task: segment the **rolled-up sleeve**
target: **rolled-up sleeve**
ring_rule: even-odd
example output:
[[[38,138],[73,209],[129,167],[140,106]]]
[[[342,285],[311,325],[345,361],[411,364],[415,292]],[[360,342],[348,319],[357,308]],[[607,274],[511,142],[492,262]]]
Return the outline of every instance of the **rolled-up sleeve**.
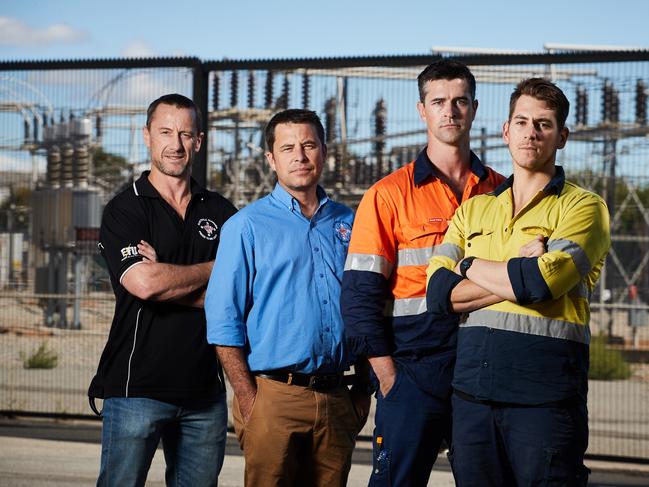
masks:
[[[508,264],[508,272],[513,289],[519,304],[535,303],[557,298],[567,293],[583,281],[591,290],[610,246],[610,231],[608,210],[603,200],[596,195],[589,194],[573,202],[563,215],[561,220],[549,238],[547,244],[547,252],[538,258],[521,258],[511,259]]]
[[[223,226],[216,258],[208,284],[205,300],[205,310],[207,322],[207,342],[216,345],[244,347],[247,341],[245,318],[250,307],[252,294],[252,277],[254,273],[254,250],[253,241],[245,219],[240,212],[228,220]]]

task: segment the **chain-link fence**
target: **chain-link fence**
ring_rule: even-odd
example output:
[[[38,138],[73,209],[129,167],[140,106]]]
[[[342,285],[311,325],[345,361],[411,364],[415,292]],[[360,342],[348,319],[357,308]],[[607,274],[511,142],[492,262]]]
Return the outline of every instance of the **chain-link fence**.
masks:
[[[95,249],[101,210],[108,199],[148,167],[148,157],[141,135],[148,103],[162,94],[177,91],[193,98],[207,115],[203,123],[208,142],[194,168],[194,177],[227,196],[240,207],[271,191],[275,180],[264,159],[263,127],[273,113],[286,107],[305,107],[317,111],[326,126],[328,149],[323,185],[334,197],[354,206],[371,183],[414,158],[426,143],[425,128],[416,111],[418,97],[416,77],[434,56],[396,56],[392,57],[202,62],[194,58],[127,60],[0,63],[0,307],[0,410],[25,413],[88,414],[85,392],[108,334],[114,303],[104,266]],[[607,201],[612,217],[613,247],[592,302],[593,341],[589,406],[591,426],[590,454],[649,459],[649,419],[645,411],[649,398],[649,304],[649,128],[647,124],[647,87],[649,83],[649,51],[523,55],[479,55],[462,57],[477,77],[479,107],[472,134],[472,149],[488,164],[504,174],[511,173],[511,161],[500,132],[508,112],[508,98],[516,82],[528,76],[550,76],[571,100],[570,141],[557,158],[571,179],[597,192]]]

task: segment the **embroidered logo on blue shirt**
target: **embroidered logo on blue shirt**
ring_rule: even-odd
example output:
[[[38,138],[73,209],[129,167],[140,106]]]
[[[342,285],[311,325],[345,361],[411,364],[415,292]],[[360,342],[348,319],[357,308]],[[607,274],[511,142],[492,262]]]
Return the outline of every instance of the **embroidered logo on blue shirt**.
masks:
[[[334,230],[337,237],[342,243],[346,245],[349,244],[352,229],[350,224],[346,222],[342,221],[336,221],[334,224]]]

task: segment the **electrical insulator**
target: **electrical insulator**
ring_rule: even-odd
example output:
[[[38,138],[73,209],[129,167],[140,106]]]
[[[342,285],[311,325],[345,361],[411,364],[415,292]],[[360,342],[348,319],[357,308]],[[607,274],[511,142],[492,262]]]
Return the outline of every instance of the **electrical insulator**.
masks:
[[[74,149],[72,143],[65,141],[61,147],[61,164],[60,181],[61,187],[73,187],[74,177],[74,172],[73,168],[74,164]]]
[[[34,142],[38,142],[40,137],[39,128],[39,120],[37,116],[33,116],[33,138]]]
[[[635,113],[635,120],[636,124],[643,126],[647,126],[647,89],[645,84],[642,79],[638,79],[636,83]]]
[[[26,119],[24,119],[24,143],[27,144],[30,142],[30,131],[31,133],[29,121]]]
[[[376,137],[374,145],[376,158],[377,162],[376,167],[376,178],[378,179],[382,177],[384,173],[383,165],[385,142],[383,138],[386,131],[386,125],[387,111],[385,103],[383,99],[377,101],[374,111],[375,127],[375,137]]]
[[[289,74],[287,73],[286,72],[283,83],[282,99],[283,103],[282,104],[282,108],[286,109],[289,105],[289,87],[290,89],[289,80]]]
[[[89,179],[89,171],[90,155],[87,144],[82,142],[78,142],[74,145],[73,164],[73,173],[74,187],[81,188],[87,187]]]
[[[380,99],[376,104],[374,112],[375,120],[375,134],[377,137],[381,136],[385,134],[386,126],[386,121],[387,111],[384,100]]]
[[[619,93],[614,87],[612,90],[611,117],[611,121],[614,123],[619,123],[620,104]]]
[[[60,185],[61,163],[61,155],[59,147],[57,145],[53,145],[48,148],[47,155],[47,180],[50,187],[54,188],[58,188]]]
[[[96,138],[100,140],[103,134],[103,123],[101,115],[97,115],[95,121],[95,128]]]
[[[579,85],[577,88],[576,99],[576,126],[586,126],[588,123],[587,119],[588,117],[588,94],[584,86]]]
[[[324,109],[325,113],[326,142],[331,143],[335,138],[336,126],[335,124],[337,107],[335,97],[332,97],[326,100]]]
[[[212,103],[212,111],[219,111],[220,99],[220,73],[214,71],[212,81],[213,92]]]
[[[611,123],[611,112],[613,93],[612,94],[613,88],[609,81],[605,80],[603,88],[602,99],[602,121],[605,123]]]
[[[273,98],[273,83],[274,73],[269,69],[266,76],[265,93],[265,108],[272,108]]]
[[[255,100],[255,74],[252,70],[248,72],[248,95],[247,100],[248,108],[254,108]]]
[[[603,89],[602,118],[604,123],[619,123],[619,107],[620,105],[619,94],[610,81],[606,80]]]
[[[304,109],[308,109],[310,100],[310,79],[309,75],[305,73],[303,76],[302,93],[302,105]]]
[[[231,84],[230,103],[230,107],[235,108],[238,104],[238,82],[239,84],[238,75],[238,71],[231,71]]]

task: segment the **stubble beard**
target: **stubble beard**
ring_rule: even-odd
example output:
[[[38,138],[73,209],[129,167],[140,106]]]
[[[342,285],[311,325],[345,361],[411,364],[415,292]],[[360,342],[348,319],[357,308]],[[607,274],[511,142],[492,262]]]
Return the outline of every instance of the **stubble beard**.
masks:
[[[159,172],[167,176],[174,177],[184,177],[190,172],[191,168],[192,161],[190,159],[185,165],[180,165],[166,164],[161,158],[157,160],[153,160],[153,164]]]

